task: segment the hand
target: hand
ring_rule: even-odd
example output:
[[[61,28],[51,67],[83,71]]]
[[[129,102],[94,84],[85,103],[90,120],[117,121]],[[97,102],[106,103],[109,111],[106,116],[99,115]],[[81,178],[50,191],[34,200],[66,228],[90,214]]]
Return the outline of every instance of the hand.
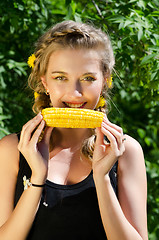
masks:
[[[46,178],[47,174],[48,167],[49,151],[49,143],[52,130],[52,128],[50,128],[46,127],[42,140],[38,143],[39,138],[45,126],[45,122],[42,118],[42,114],[39,114],[25,124],[22,129],[20,139],[18,146],[18,149],[23,155],[27,161],[32,171],[32,179],[34,179],[34,183],[41,184],[43,184]]]
[[[118,125],[113,124],[108,120],[106,116],[105,116],[103,121],[101,127],[96,129],[97,133],[97,137],[93,156],[93,163],[92,165],[94,174],[101,176],[106,176],[104,175],[108,174],[112,167],[118,159],[124,152],[125,151],[123,129],[117,126]],[[111,143],[105,143],[104,136],[104,135],[107,137],[110,142]]]

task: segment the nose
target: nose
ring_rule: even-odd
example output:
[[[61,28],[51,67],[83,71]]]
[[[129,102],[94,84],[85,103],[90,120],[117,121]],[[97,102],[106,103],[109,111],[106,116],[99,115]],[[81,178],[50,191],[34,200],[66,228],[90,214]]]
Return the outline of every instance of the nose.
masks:
[[[70,98],[75,98],[76,97],[77,98],[82,97],[83,93],[82,95],[82,89],[81,85],[79,81],[75,82],[77,83],[72,84],[69,86],[68,87],[68,92],[67,93]]]

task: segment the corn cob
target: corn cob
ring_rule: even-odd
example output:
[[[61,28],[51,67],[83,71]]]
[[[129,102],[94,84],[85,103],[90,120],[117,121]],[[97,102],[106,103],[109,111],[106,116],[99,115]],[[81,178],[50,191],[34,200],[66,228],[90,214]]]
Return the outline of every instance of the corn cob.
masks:
[[[70,108],[46,108],[42,110],[43,119],[46,121],[46,125],[52,127],[71,128],[93,128],[100,127],[104,117],[104,113],[95,111],[93,110],[86,109]]]

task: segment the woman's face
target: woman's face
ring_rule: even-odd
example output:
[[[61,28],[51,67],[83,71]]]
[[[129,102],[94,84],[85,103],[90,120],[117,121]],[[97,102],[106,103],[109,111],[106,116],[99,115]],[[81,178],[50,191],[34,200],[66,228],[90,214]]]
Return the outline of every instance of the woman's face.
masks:
[[[95,109],[101,94],[103,86],[104,81],[102,72],[100,68],[100,57],[98,51],[94,50],[80,49],[82,50],[68,49],[63,50],[58,50],[51,55],[49,61],[47,70],[45,76],[41,77],[44,86],[46,90],[48,90],[53,107],[58,107],[60,108],[65,107],[80,108]]]

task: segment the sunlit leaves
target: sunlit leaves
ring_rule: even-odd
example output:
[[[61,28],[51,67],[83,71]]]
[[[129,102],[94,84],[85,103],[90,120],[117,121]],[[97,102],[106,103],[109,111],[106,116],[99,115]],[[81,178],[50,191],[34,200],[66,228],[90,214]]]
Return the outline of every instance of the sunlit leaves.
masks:
[[[122,126],[124,131],[137,139],[141,144],[144,150],[147,168],[148,182],[148,214],[149,240],[156,240],[159,233],[158,215],[159,203],[159,137],[159,55],[159,4],[158,0],[106,0],[84,0],[80,1],[76,0],[11,0],[0,1],[0,13],[1,17],[0,26],[1,31],[0,38],[0,138],[10,132],[20,131],[22,126],[32,115],[31,107],[33,99],[31,94],[26,88],[27,78],[30,70],[26,64],[28,57],[32,54],[34,47],[34,43],[43,32],[55,23],[67,19],[71,19],[77,21],[89,22],[101,28],[108,33],[111,39],[116,59],[115,70],[113,74],[113,84],[114,86],[110,100],[111,104],[111,110],[108,116],[110,120]]]

